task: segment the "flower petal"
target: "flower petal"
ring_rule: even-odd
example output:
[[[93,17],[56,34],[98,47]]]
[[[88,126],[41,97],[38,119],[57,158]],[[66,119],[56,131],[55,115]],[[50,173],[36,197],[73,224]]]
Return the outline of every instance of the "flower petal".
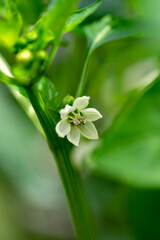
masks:
[[[56,131],[59,136],[60,137],[65,138],[63,137],[69,133],[71,129],[71,125],[69,124],[67,120],[61,120],[56,126]]]
[[[86,96],[83,96],[83,97],[76,98],[74,102],[73,103],[73,107],[74,107],[80,110],[86,108],[88,106],[90,97]]]
[[[75,126],[73,126],[72,125],[71,130],[67,135],[67,139],[72,143],[77,146],[79,146],[80,137],[80,133],[79,129]]]
[[[102,116],[99,112],[100,111],[98,111],[94,108],[87,108],[83,110],[81,110],[81,111],[84,117],[87,121],[95,121],[103,117]]]
[[[87,121],[85,125],[81,126],[78,127],[80,131],[83,136],[89,139],[98,139],[98,133],[96,128],[92,122]]]
[[[67,104],[64,109],[61,109],[60,111],[60,115],[62,120],[66,119],[69,117],[67,115],[71,112],[75,110],[75,108]]]

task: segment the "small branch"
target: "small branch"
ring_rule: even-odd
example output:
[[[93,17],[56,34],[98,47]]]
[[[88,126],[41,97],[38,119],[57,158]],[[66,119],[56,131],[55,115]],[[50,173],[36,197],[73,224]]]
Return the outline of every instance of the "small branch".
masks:
[[[47,71],[51,64],[55,56],[57,51],[57,47],[60,40],[60,37],[57,37],[54,41],[50,52],[48,58],[46,62],[45,69],[45,71]]]
[[[82,72],[79,84],[77,90],[76,97],[79,97],[83,95],[86,84],[87,79],[88,69],[92,53],[91,49],[89,47],[88,50],[87,50],[83,66],[82,71]]]

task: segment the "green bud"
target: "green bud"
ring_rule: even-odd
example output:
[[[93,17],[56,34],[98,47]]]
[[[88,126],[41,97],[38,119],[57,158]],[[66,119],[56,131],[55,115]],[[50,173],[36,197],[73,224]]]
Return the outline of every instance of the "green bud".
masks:
[[[15,45],[13,49],[14,53],[17,53],[21,50],[19,49],[23,49],[27,44],[27,41],[25,37],[23,36],[19,38]]]
[[[28,64],[29,63],[33,60],[33,56],[32,52],[26,49],[20,52],[16,55],[16,61],[20,63]]]
[[[47,54],[45,50],[39,50],[37,53],[37,58],[42,61],[45,61],[47,57]]]
[[[33,31],[27,33],[27,38],[28,42],[34,42],[38,37],[37,31],[33,30]]]
[[[67,95],[63,100],[63,104],[64,106],[68,104],[68,105],[72,105],[75,99],[73,96],[69,95]]]
[[[54,40],[55,37],[54,36],[51,30],[47,30],[46,32],[45,30],[44,40],[47,44],[48,43]]]
[[[27,45],[27,49],[32,51],[34,48],[35,47],[34,44],[31,43]]]
[[[16,44],[17,47],[21,47],[22,48],[26,46],[27,42],[26,38],[23,36],[19,38]]]

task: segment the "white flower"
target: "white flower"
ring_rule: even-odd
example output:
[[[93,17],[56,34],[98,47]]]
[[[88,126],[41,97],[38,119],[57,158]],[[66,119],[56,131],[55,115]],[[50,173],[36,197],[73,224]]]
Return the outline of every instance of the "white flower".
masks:
[[[69,141],[73,144],[77,146],[79,146],[80,136],[80,134],[89,139],[98,139],[98,133],[93,123],[92,122],[102,118],[102,115],[94,108],[85,108],[88,106],[90,97],[84,96],[82,97],[76,98],[73,103],[73,106],[67,105],[66,104],[65,108],[60,110],[60,116],[62,120],[56,125],[56,131],[59,136],[60,137],[64,138],[66,136]]]

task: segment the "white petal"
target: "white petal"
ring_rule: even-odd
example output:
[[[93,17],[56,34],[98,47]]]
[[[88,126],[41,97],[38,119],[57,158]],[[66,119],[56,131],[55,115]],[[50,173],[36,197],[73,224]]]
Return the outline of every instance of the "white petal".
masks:
[[[87,108],[83,110],[81,110],[81,111],[83,115],[87,121],[95,121],[103,117],[102,116],[99,112],[100,111],[98,111],[94,108]]]
[[[75,110],[75,108],[69,105],[66,105],[65,108],[60,110],[60,115],[62,120],[69,118],[68,117],[67,115],[71,112]]]
[[[88,106],[90,97],[86,96],[83,96],[83,97],[76,98],[74,102],[73,103],[73,107],[74,107],[80,110],[86,108]]]
[[[79,129],[75,126],[73,126],[72,125],[71,130],[67,135],[67,139],[72,143],[77,146],[79,146],[80,137],[80,133]]]
[[[98,134],[97,130],[92,122],[87,121],[85,125],[81,126],[78,127],[80,131],[83,136],[89,139],[98,139]]]
[[[61,120],[56,126],[56,131],[59,136],[60,137],[65,138],[63,137],[69,133],[71,129],[71,125],[66,121],[68,120]]]

